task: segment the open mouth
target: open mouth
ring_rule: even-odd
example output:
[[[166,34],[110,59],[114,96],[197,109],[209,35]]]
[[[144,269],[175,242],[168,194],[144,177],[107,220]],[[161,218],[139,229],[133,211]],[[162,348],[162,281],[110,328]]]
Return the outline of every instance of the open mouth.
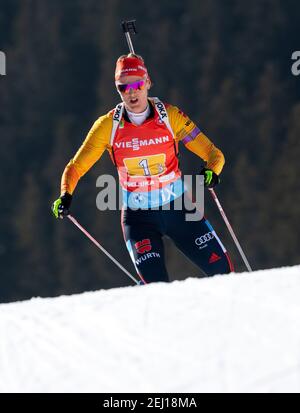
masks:
[[[138,102],[138,98],[131,98],[130,101],[131,104],[136,104]]]

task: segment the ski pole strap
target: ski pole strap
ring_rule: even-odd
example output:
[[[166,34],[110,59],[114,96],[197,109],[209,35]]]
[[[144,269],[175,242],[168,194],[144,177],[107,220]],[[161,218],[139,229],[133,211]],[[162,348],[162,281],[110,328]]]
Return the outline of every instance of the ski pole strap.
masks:
[[[142,284],[141,283],[145,284],[145,283],[142,279],[142,282],[139,281],[127,271],[124,267],[101,246],[98,241],[97,241],[83,228],[73,216],[69,214],[67,217],[68,217],[70,221],[82,231],[99,249],[103,252],[130,278],[138,285]]]
[[[225,213],[215,192],[212,188],[208,188],[216,204],[225,223],[231,235],[246,266],[249,272],[252,272],[252,269],[247,259],[239,242],[234,232],[232,227],[229,222]]]
[[[136,34],[137,32],[135,25],[135,21],[137,20],[129,20],[127,21],[123,21],[122,23],[122,27],[124,34],[125,34],[128,46],[131,53],[135,54],[135,53],[131,39],[130,34]]]

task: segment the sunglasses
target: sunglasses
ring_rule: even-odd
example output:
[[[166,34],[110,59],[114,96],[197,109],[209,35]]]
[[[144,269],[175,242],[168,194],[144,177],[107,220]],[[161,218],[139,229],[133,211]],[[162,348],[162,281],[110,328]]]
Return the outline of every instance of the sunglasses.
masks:
[[[143,90],[146,82],[144,80],[140,80],[132,83],[126,84],[116,84],[116,86],[119,92],[124,93],[129,93],[130,89],[135,90]]]

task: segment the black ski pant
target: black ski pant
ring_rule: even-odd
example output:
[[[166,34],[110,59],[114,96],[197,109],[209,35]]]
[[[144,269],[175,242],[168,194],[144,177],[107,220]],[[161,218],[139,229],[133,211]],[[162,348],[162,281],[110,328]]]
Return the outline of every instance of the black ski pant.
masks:
[[[204,276],[212,276],[216,274],[225,274],[233,271],[233,266],[226,250],[209,222],[205,217],[197,221],[186,221],[186,213],[192,213],[184,208],[177,210],[174,207],[174,202],[171,202],[169,211],[162,208],[155,210],[147,209],[148,210],[139,209],[135,210],[128,208],[123,209],[121,221],[125,241],[128,250],[137,272],[141,279],[147,283],[162,281],[169,281],[168,275],[165,263],[165,254],[163,240],[164,235],[171,238],[180,251],[202,270]]]

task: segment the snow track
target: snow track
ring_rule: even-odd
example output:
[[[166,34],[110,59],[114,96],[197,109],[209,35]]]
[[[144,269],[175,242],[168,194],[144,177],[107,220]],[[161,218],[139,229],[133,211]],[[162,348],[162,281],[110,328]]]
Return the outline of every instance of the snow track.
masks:
[[[161,283],[144,286],[136,286],[48,299],[35,298],[29,301],[0,305],[0,392],[300,392],[300,266],[292,267],[204,279],[194,279],[168,284]]]

